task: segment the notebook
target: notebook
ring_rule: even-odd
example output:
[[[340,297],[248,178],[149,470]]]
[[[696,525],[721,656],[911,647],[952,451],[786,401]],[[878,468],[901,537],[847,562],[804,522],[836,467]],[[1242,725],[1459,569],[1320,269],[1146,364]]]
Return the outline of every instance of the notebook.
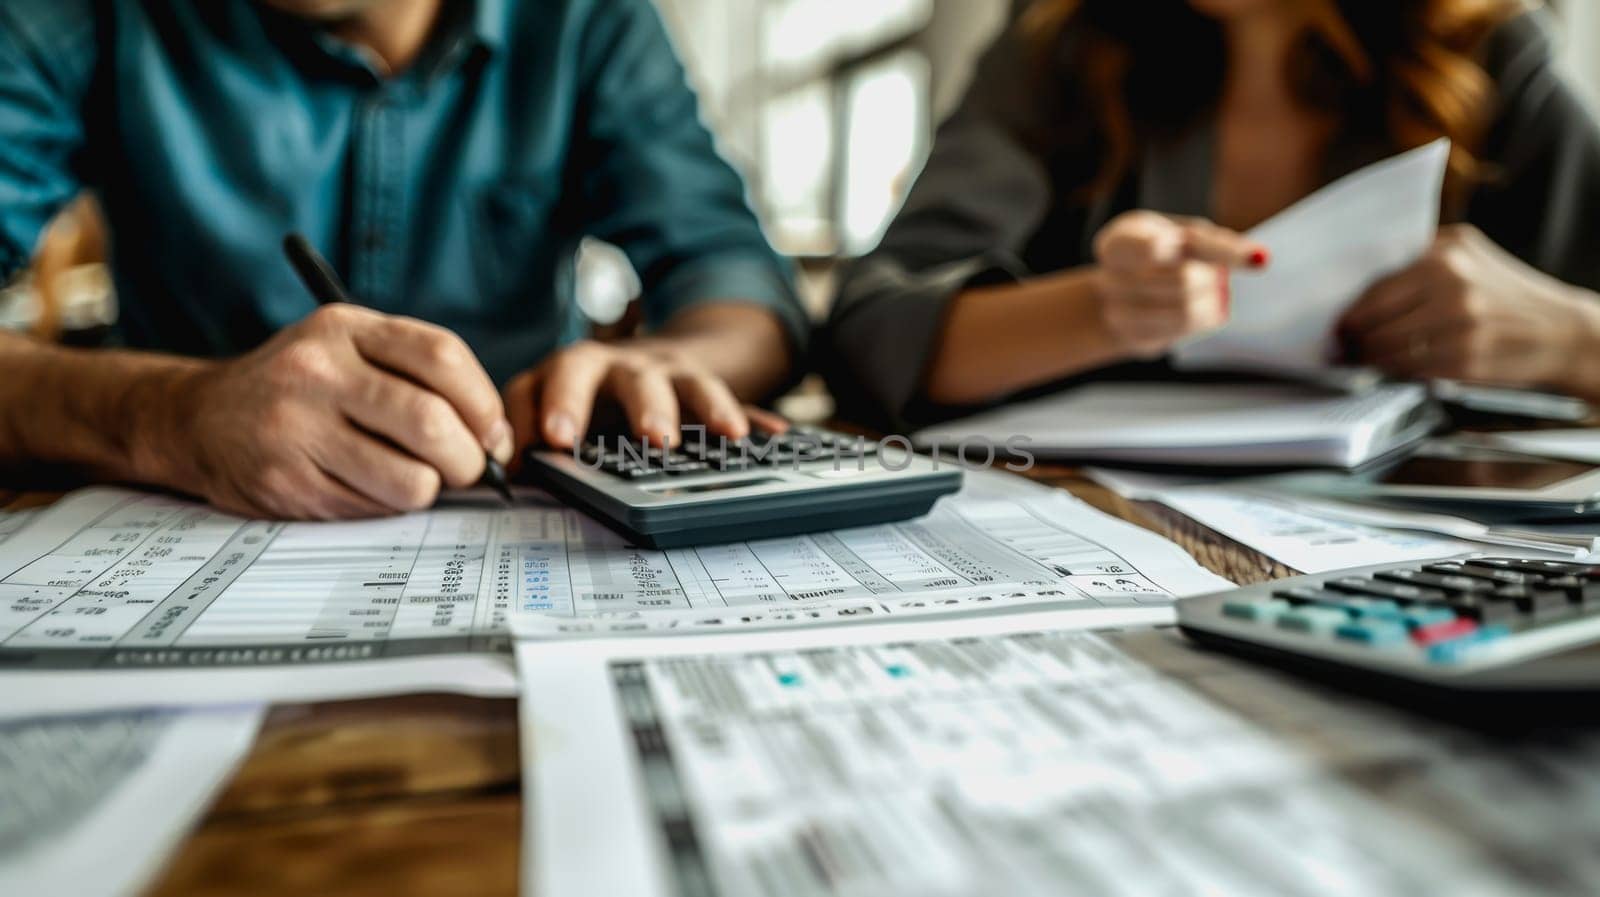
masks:
[[[972,445],[1010,446],[1014,454],[1029,453],[1040,459],[1144,464],[1255,467],[1357,467],[1416,443],[1433,431],[1444,419],[1420,384],[1390,384],[1348,394],[1300,384],[1271,382],[1185,384],[1169,383],[1096,383],[924,429],[912,438],[922,449],[973,456]]]

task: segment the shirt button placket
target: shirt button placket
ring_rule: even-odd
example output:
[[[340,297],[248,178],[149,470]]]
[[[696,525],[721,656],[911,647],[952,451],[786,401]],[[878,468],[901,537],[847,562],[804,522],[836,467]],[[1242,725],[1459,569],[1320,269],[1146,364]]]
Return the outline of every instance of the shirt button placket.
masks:
[[[395,289],[400,274],[399,255],[403,248],[400,231],[404,211],[403,176],[404,147],[401,116],[393,101],[381,93],[363,102],[359,109],[356,125],[354,188],[351,241],[352,248],[351,287],[360,301],[385,307],[396,300]]]

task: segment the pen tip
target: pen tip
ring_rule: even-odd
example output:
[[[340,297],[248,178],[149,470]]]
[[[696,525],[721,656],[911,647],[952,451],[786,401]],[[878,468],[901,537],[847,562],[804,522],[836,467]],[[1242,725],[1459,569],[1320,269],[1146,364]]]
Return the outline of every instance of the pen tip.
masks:
[[[496,459],[492,457],[486,457],[486,463],[482,481],[500,496],[505,504],[510,505],[514,503],[514,497],[508,482],[508,475],[503,465]]]

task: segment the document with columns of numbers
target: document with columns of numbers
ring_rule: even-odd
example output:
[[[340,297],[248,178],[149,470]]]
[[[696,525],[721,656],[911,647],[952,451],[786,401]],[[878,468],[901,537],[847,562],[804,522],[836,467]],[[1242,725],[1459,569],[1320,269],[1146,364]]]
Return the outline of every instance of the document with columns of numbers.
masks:
[[[1171,628],[1095,632],[1055,629],[1043,615],[1003,615],[969,621],[925,620],[862,628],[519,644],[525,801],[523,893],[557,897],[618,893],[646,897],[957,897],[1087,895],[1226,895],[1233,897],[1426,894],[1583,897],[1600,893],[1600,735],[1568,732],[1504,742],[1332,692],[1190,646]]]
[[[581,514],[531,491],[512,509],[464,496],[423,513],[352,523],[288,523],[246,520],[164,495],[100,488],[78,492],[27,521],[0,548],[0,676],[44,675],[39,689],[8,688],[35,712],[173,702],[309,699],[446,689],[474,694],[514,694],[509,629],[518,621],[549,637],[593,637],[594,630],[565,624],[623,624],[656,632],[861,621],[901,614],[978,613],[1064,606],[1085,615],[1085,624],[1170,621],[1172,598],[1228,587],[1164,539],[1101,514],[1063,493],[1024,483],[955,496],[919,520],[797,537],[666,551],[638,549]],[[147,676],[100,676],[104,669],[166,674],[158,688]]]

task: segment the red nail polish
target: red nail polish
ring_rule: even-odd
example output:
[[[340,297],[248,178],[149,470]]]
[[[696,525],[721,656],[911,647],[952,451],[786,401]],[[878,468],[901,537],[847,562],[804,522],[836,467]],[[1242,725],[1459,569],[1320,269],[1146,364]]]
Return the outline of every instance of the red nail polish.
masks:
[[[1266,267],[1270,261],[1270,255],[1268,251],[1264,249],[1259,249],[1252,252],[1248,258],[1248,262],[1251,268],[1260,269]]]

